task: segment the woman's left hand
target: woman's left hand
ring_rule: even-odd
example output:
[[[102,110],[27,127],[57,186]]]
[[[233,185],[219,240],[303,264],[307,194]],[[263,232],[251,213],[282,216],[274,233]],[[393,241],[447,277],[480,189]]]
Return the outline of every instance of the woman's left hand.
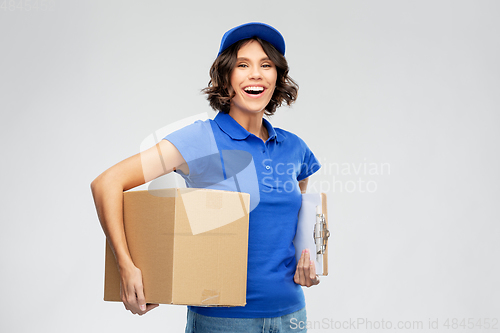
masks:
[[[310,260],[309,250],[305,248],[302,252],[301,256],[297,265],[296,271],[294,277],[294,282],[302,286],[310,287],[316,285],[320,283],[319,277],[316,273],[315,268],[315,264],[313,260]]]

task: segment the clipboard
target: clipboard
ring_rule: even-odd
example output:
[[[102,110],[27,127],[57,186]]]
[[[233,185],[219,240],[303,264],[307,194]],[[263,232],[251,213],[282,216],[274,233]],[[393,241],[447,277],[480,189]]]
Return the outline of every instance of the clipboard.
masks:
[[[330,236],[330,232],[328,228],[327,198],[325,193],[308,193],[302,195],[302,204],[299,212],[297,230],[293,243],[295,247],[297,262],[300,258],[303,249],[309,249],[309,254],[315,254],[315,266],[317,274],[323,276],[328,275],[328,240]]]

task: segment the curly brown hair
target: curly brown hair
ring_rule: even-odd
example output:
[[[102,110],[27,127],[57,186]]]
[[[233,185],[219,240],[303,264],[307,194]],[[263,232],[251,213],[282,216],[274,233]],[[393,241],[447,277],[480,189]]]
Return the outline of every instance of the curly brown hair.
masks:
[[[201,90],[207,94],[207,98],[212,108],[217,111],[225,113],[229,113],[231,100],[235,95],[235,91],[230,95],[229,88],[231,87],[230,80],[232,72],[235,66],[239,49],[251,40],[259,42],[266,54],[275,65],[277,70],[277,76],[276,87],[272,97],[265,109],[265,114],[269,116],[275,113],[277,107],[285,103],[289,106],[297,99],[299,85],[288,75],[289,69],[288,64],[284,56],[270,43],[257,37],[253,37],[248,39],[240,40],[229,47],[218,56],[212,65],[209,72],[210,76],[210,80],[207,87]]]

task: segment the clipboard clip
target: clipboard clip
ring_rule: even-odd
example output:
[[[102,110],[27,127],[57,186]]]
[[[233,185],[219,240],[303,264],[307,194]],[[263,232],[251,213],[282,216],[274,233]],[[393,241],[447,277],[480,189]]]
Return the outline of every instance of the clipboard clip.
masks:
[[[316,213],[316,223],[314,227],[313,235],[314,241],[316,245],[316,255],[324,254],[326,249],[327,243],[330,236],[330,232],[327,228],[326,221],[324,214]]]

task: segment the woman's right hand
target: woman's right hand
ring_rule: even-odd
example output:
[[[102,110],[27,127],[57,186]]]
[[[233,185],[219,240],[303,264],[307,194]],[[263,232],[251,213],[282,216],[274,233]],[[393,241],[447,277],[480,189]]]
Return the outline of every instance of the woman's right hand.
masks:
[[[142,315],[159,306],[159,304],[146,304],[143,287],[141,270],[134,265],[130,265],[120,269],[121,280],[120,287],[120,295],[126,309],[130,311],[134,314]]]

